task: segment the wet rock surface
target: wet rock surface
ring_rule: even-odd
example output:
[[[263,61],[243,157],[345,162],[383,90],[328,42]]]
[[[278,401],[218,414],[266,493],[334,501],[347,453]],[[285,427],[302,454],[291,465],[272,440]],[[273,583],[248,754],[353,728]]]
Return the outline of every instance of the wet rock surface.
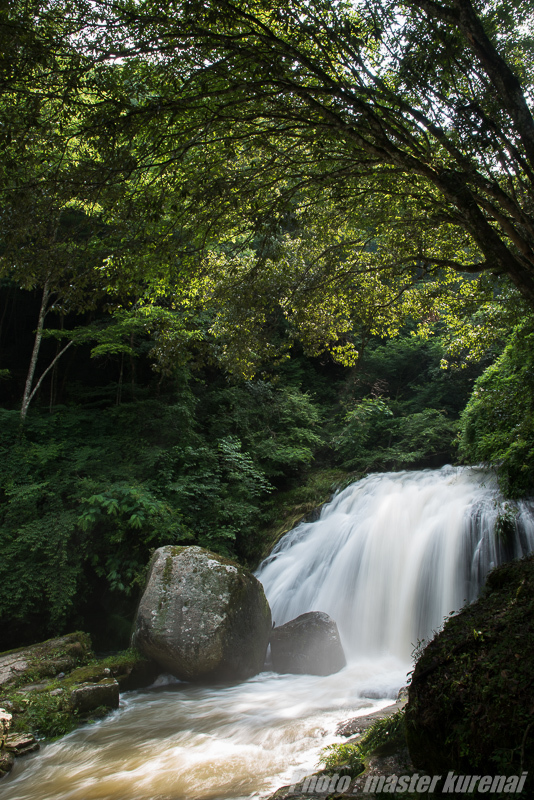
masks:
[[[270,639],[273,668],[276,672],[283,673],[326,675],[337,672],[346,665],[346,660],[335,621],[324,612],[308,612],[272,630]]]
[[[6,652],[0,654],[0,688],[18,681],[22,678],[28,677],[27,684],[36,683],[36,679],[54,677],[62,672],[70,671],[80,664],[86,663],[89,658],[93,657],[89,637],[83,633],[73,633],[33,645]]]
[[[404,698],[395,703],[387,706],[384,708],[372,713],[354,718],[341,723],[337,727],[336,734],[342,736],[355,736],[363,733],[377,721],[390,716],[404,707],[408,701]]]
[[[262,586],[250,572],[235,562],[199,547],[182,547],[166,546],[158,549],[153,556],[146,588],[137,613],[133,643],[143,654],[180,679],[209,681],[216,680],[243,680],[259,672],[263,667],[271,626],[271,614]]]
[[[40,746],[33,734],[29,733],[22,733],[10,735],[6,741],[5,746],[6,751],[10,752],[17,756],[25,755],[39,750]]]
[[[93,711],[98,708],[103,707],[111,709],[118,708],[119,704],[119,683],[113,678],[105,678],[97,683],[85,683],[78,686],[72,690],[69,701],[72,709],[78,712],[85,713]]]
[[[319,796],[329,800],[350,796],[364,799],[377,797],[374,787],[370,793],[364,789],[369,786],[368,779],[386,780],[392,776],[411,775],[415,772],[407,747],[403,745],[392,752],[383,752],[383,748],[379,748],[364,760],[365,769],[342,788],[342,792],[337,791],[343,770],[338,767],[336,772],[329,770],[320,770],[302,779],[296,784],[281,787],[267,800],[303,800],[312,796]],[[406,697],[402,696],[400,700],[378,711],[349,720],[339,724],[336,733],[343,736],[355,736],[347,742],[356,743],[361,736],[378,721],[391,716],[403,708],[406,703]]]

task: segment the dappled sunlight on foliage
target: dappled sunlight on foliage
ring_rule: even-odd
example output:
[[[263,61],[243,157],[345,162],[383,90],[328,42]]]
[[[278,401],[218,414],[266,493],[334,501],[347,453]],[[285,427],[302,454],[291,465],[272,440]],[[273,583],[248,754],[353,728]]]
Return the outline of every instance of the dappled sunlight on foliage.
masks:
[[[496,466],[504,492],[511,497],[519,497],[534,492],[534,336],[532,319],[528,317],[513,333],[504,351],[476,382],[473,393],[461,418],[460,443],[460,453],[464,460],[473,463],[480,462]]]

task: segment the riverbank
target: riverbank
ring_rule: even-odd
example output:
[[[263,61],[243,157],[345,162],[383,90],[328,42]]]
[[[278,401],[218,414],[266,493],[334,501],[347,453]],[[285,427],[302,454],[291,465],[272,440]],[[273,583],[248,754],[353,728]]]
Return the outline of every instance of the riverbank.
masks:
[[[403,731],[402,713],[407,701],[405,690],[401,690],[397,701],[379,710],[344,721],[337,726],[336,735],[348,737],[346,742],[326,748],[321,758],[324,768],[306,776],[297,783],[279,788],[268,800],[309,800],[311,795],[320,795],[329,800],[344,795],[365,796],[364,789],[370,779],[384,780],[393,775],[411,775],[416,772],[409,755]]]
[[[85,632],[76,632],[43,642],[9,651],[0,654],[0,708],[3,712],[3,734],[0,750],[0,778],[10,771],[16,758],[39,749],[39,740],[61,737],[79,725],[102,717],[119,706],[119,693],[149,685],[157,676],[159,670],[135,651],[129,650],[98,659],[92,649],[90,638]]]

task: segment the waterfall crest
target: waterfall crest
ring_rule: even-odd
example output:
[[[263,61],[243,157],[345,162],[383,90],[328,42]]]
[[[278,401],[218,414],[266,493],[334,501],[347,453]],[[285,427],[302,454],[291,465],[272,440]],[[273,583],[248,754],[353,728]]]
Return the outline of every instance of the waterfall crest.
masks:
[[[347,655],[352,659],[390,654],[407,660],[415,645],[441,627],[444,617],[477,597],[489,570],[496,565],[534,550],[534,504],[525,500],[514,505],[515,521],[508,525],[506,538],[496,532],[497,521],[504,511],[494,476],[476,468],[446,466],[439,470],[374,474],[348,487],[323,508],[318,522],[301,524],[284,536],[258,570],[257,575],[264,586],[275,622],[279,625],[307,611],[324,611],[336,620]]]

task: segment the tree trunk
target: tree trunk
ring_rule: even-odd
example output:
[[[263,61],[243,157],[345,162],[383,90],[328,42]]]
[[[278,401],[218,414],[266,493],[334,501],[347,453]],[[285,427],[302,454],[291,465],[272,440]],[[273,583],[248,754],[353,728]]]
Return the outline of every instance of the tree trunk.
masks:
[[[48,302],[50,295],[49,283],[47,279],[43,288],[42,299],[39,313],[37,329],[35,335],[34,344],[28,372],[21,407],[21,418],[23,422],[26,417],[29,405],[33,396],[32,389],[42,338],[44,323],[48,309]]]
[[[54,367],[62,355],[73,345],[73,341],[69,341],[56,355],[50,364],[44,371],[35,385],[34,384],[35,373],[44,327],[44,322],[48,309],[48,302],[50,295],[49,282],[47,281],[44,286],[33,350],[25,386],[21,408],[21,419],[24,423],[30,403],[39,389],[45,377]]]

